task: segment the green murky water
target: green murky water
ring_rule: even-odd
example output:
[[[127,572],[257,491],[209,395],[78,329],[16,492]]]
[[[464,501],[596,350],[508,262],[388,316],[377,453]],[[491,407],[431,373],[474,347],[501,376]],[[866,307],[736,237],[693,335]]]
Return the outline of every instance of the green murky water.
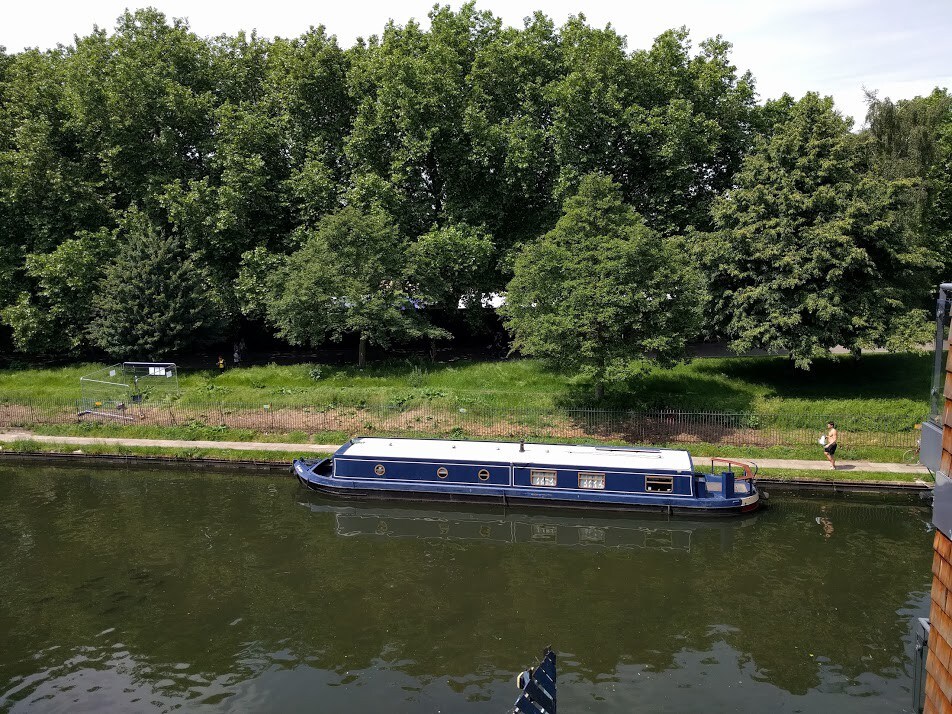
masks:
[[[0,711],[130,711],[505,712],[517,696],[512,677],[550,643],[559,653],[559,695],[561,712],[891,712],[911,710],[914,618],[927,614],[931,559],[929,512],[915,499],[812,498],[776,493],[769,510],[739,520],[673,521],[468,508],[367,505],[325,500],[303,492],[291,478],[185,472],[135,472],[2,466],[0,470]]]

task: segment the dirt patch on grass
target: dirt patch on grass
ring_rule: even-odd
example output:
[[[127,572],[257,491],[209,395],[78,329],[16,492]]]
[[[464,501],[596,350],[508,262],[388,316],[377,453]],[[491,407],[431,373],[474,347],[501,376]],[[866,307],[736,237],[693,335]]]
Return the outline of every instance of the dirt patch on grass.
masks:
[[[0,403],[0,427],[30,428],[34,426],[93,423],[163,427],[199,426],[250,430],[261,433],[302,432],[308,434],[334,432],[353,435],[368,434],[493,439],[547,439],[616,442],[634,444],[685,444],[700,443],[758,447],[814,445],[819,434],[818,430],[751,424],[752,415],[666,412],[650,414],[616,410],[473,409],[423,405],[400,408],[373,406],[289,407],[266,404],[249,406],[218,403],[197,406],[177,404],[131,405],[110,414],[79,414],[76,407],[68,404],[26,404]],[[850,432],[841,428],[841,441],[852,446],[915,448],[915,430]]]

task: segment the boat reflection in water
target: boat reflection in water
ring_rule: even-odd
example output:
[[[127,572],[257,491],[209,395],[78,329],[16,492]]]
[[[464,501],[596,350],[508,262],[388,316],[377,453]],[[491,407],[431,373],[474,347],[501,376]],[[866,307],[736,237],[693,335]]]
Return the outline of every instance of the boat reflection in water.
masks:
[[[373,536],[377,537],[456,541],[486,541],[504,543],[531,543],[576,547],[627,548],[690,552],[693,538],[701,531],[721,533],[722,546],[730,547],[732,531],[752,525],[758,520],[758,514],[732,519],[669,520],[662,516],[606,514],[595,517],[586,514],[561,516],[556,513],[460,505],[453,508],[423,505],[416,506],[371,504],[365,501],[343,502],[309,493],[302,504],[315,513],[333,514],[337,536],[343,537]]]

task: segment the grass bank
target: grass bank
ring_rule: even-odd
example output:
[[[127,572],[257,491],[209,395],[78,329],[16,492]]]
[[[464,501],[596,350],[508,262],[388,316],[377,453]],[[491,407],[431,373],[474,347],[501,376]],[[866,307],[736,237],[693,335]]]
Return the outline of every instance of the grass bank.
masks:
[[[898,462],[915,441],[914,425],[926,415],[931,357],[920,354],[874,354],[859,359],[840,355],[817,361],[809,372],[798,371],[780,357],[705,358],[669,369],[648,369],[642,377],[611,387],[603,403],[592,405],[590,385],[532,360],[431,362],[407,361],[373,364],[363,371],[350,366],[309,364],[255,366],[227,371],[191,370],[180,373],[180,390],[171,400],[148,396],[140,405],[124,392],[101,398],[103,404],[124,404],[112,417],[79,416],[80,377],[98,366],[89,364],[53,369],[0,369],[0,426],[19,427],[46,434],[299,443],[340,443],[358,434],[409,435],[447,438],[652,444],[692,448],[696,453],[747,458],[822,458],[815,441],[828,418],[836,419],[841,435],[841,458]]]
[[[924,481],[931,484],[933,480],[928,475],[924,477],[917,474],[876,472],[856,470],[824,470],[820,471],[812,470],[761,469],[758,476],[789,480],[809,480],[821,482],[838,481],[896,482],[901,483],[914,483],[918,481]]]
[[[179,377],[182,403],[205,404],[211,399],[244,404],[269,404],[287,406],[386,404],[398,406],[422,402],[451,406],[482,406],[506,408],[599,407],[634,409],[671,409],[771,413],[796,411],[822,414],[905,415],[914,420],[926,414],[931,367],[929,354],[873,354],[860,357],[834,356],[816,360],[810,371],[795,370],[785,357],[704,358],[669,369],[651,368],[641,377],[610,387],[602,404],[594,404],[591,385],[571,375],[550,369],[535,360],[429,362],[404,360],[372,364],[362,370],[349,366],[312,364],[252,366],[227,370],[181,370]],[[0,370],[0,401],[34,398],[80,399],[79,377],[105,365],[81,364],[51,369],[13,368]]]
[[[54,444],[25,439],[3,444],[1,451],[22,453],[79,454],[113,456],[156,456],[181,459],[215,459],[235,461],[250,461],[289,464],[294,455],[283,451],[254,450],[208,449],[189,447],[178,448],[156,447],[133,447],[118,445],[99,444],[76,447],[69,445]],[[320,458],[330,454],[308,453],[308,458]]]

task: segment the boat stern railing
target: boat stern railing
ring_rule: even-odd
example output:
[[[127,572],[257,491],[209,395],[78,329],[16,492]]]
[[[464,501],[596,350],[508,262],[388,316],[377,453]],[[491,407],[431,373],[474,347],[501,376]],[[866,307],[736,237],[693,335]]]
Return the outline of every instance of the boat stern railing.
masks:
[[[753,480],[756,476],[759,469],[756,463],[737,460],[733,459],[718,457],[711,457],[711,471],[714,472],[715,468],[715,464],[723,464],[728,466],[727,472],[734,473],[730,467],[737,466],[743,471],[743,476],[735,476],[735,480]]]
[[[704,496],[730,498],[750,496],[755,493],[754,479],[757,473],[758,469],[756,464],[727,458],[713,457],[711,461],[711,473],[697,473],[698,494]],[[727,467],[718,470],[716,465],[722,465]],[[735,467],[740,470],[735,472]]]

